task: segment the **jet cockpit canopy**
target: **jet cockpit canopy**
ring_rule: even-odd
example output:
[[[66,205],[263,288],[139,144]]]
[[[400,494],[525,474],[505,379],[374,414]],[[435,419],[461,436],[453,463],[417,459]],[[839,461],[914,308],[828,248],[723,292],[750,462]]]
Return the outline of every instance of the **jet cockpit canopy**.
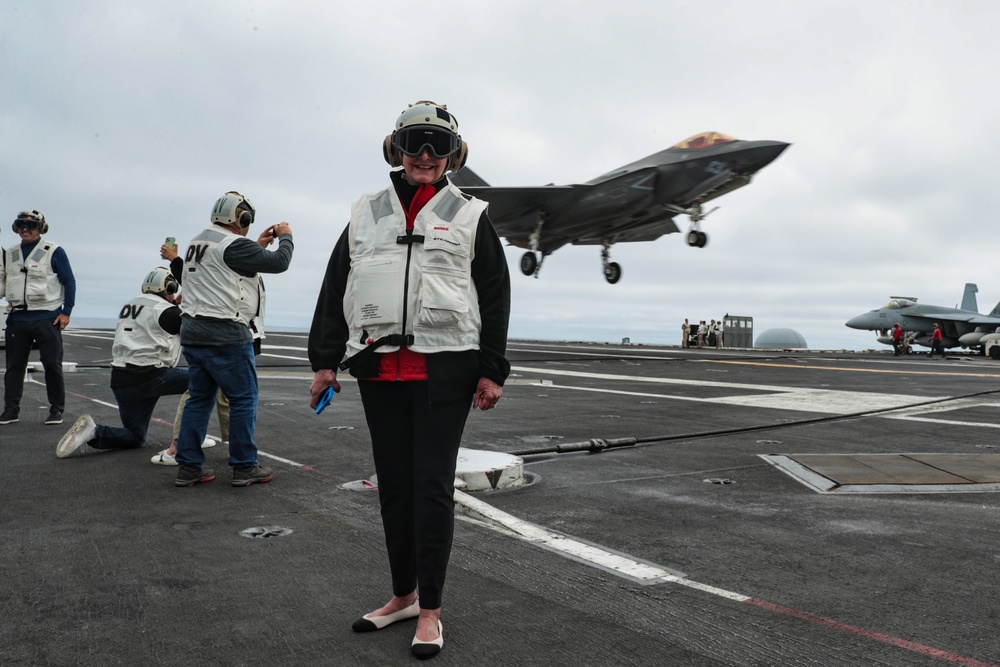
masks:
[[[688,138],[671,147],[676,150],[709,148],[715,146],[736,141],[738,140],[722,133],[709,131],[698,134]]]
[[[917,298],[911,297],[891,296],[889,302],[883,307],[889,309],[900,309],[915,305],[917,301]]]

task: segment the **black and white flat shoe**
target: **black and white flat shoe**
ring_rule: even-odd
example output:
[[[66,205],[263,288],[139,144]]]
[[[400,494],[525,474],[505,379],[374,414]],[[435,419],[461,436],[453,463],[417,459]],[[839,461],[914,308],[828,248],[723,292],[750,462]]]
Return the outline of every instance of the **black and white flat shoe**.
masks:
[[[423,642],[418,640],[415,635],[411,645],[411,651],[414,656],[419,659],[425,659],[433,657],[439,653],[443,646],[443,628],[439,620],[438,625],[439,634],[438,638],[430,642]]]
[[[420,609],[416,600],[412,605],[391,614],[379,616],[372,616],[368,614],[362,617],[353,623],[352,628],[354,632],[371,632],[382,629],[398,621],[418,617]]]

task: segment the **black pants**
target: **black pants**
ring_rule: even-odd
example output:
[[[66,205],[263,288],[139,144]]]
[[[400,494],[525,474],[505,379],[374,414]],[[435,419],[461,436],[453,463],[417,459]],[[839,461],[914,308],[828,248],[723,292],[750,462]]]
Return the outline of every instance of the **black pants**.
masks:
[[[454,481],[458,450],[471,403],[471,397],[443,403],[430,403],[427,381],[395,382],[360,380],[358,384],[371,436],[381,511],[394,595],[405,596],[417,588],[421,609],[436,609],[440,607],[454,529]]]
[[[49,317],[38,320],[23,321],[8,319],[5,334],[6,356],[6,370],[4,378],[5,395],[4,404],[5,409],[19,410],[23,392],[24,377],[33,345],[37,342],[40,357],[43,367],[48,400],[51,408],[63,411],[65,406],[65,393],[62,367],[63,357],[63,346],[60,328]]]

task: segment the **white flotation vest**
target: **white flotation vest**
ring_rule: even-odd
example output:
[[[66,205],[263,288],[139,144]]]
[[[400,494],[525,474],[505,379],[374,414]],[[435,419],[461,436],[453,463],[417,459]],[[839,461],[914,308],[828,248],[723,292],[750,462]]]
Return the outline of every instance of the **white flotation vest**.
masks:
[[[218,225],[204,230],[190,242],[185,257],[183,285],[184,289],[183,311],[186,315],[236,321],[246,325],[260,314],[261,299],[259,274],[255,274],[251,277],[242,276],[227,266],[224,260],[225,251],[233,242],[244,237]]]
[[[136,366],[149,366],[167,368],[175,366],[179,359],[181,348],[179,335],[169,333],[161,328],[158,321],[162,313],[174,306],[163,298],[152,294],[145,294],[132,299],[121,309],[118,320],[112,350],[113,359],[112,366],[123,367],[129,364]]]
[[[41,238],[28,257],[23,259],[20,244],[12,246],[6,250],[6,299],[13,308],[42,311],[57,311],[64,303],[64,289],[52,267],[52,255],[59,246],[55,243]]]
[[[372,342],[391,334],[413,335],[409,348],[420,353],[478,349],[481,320],[477,291],[471,275],[478,223],[488,204],[480,200],[465,197],[457,187],[449,184],[436,193],[415,218],[411,242],[407,243],[405,213],[394,188],[365,194],[353,204],[349,232],[351,263],[344,302],[345,317],[350,331],[346,355],[350,357]],[[391,352],[398,349],[398,345],[384,345],[377,352]]]

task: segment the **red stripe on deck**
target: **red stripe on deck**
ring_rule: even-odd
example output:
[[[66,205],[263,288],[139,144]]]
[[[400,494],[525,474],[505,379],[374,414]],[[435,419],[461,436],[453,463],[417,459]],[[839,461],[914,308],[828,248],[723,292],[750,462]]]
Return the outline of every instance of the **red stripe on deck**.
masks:
[[[882,633],[846,624],[807,612],[794,609],[761,600],[750,598],[746,602],[752,605],[775,612],[791,616],[842,631],[858,635],[876,641],[968,667],[1000,667],[996,665],[961,656],[932,647]]]

